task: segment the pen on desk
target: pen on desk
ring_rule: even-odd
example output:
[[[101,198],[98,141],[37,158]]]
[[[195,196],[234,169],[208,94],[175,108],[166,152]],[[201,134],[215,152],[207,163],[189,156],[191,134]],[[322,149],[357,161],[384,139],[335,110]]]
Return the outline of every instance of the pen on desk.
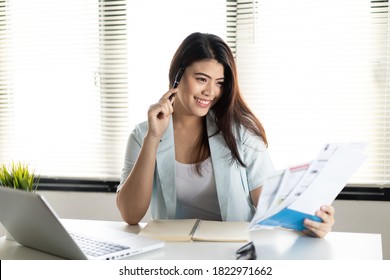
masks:
[[[253,242],[251,241],[238,249],[236,252],[236,259],[239,260],[253,260],[257,259],[257,256],[255,247]]]

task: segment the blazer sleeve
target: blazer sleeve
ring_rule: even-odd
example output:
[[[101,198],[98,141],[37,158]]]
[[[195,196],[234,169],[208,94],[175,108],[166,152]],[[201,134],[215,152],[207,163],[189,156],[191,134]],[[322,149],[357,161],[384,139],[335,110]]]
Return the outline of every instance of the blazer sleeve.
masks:
[[[273,171],[274,167],[267,149],[263,140],[259,137],[248,131],[244,131],[242,137],[242,142],[243,160],[247,167],[246,172],[249,190],[251,191],[263,185],[269,173]]]
[[[120,182],[117,188],[118,192],[122,187],[134,166],[140,152],[141,146],[142,146],[145,133],[146,129],[145,128],[146,123],[142,123],[137,125],[130,134],[127,142],[125,155],[124,162],[121,174]]]

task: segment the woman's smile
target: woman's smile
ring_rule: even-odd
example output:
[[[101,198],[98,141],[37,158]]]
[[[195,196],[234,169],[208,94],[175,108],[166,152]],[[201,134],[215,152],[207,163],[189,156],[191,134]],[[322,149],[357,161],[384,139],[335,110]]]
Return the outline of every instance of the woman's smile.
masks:
[[[211,100],[200,99],[200,98],[195,97],[196,102],[197,100],[198,105],[204,108],[205,108],[209,107],[212,102]]]

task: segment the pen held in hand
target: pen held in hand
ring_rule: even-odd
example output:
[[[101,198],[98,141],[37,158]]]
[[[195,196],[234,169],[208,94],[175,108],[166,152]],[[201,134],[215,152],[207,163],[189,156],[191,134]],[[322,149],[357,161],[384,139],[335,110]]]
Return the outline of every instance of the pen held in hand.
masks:
[[[172,93],[168,98],[168,99],[171,103],[173,106],[173,102],[176,95],[176,92]],[[158,113],[157,117],[158,119],[162,119],[164,118],[164,114],[162,111]]]
[[[172,88],[175,88],[173,89],[177,88],[180,83],[180,81],[184,72],[185,69],[182,66],[178,71],[176,75],[175,76],[174,82]]]
[[[176,93],[172,93],[169,97],[168,99],[172,102],[174,98],[176,95]]]
[[[178,87],[180,83],[181,79],[185,69],[182,66],[178,71],[176,75],[175,76],[174,82],[172,88],[174,89]],[[173,100],[176,95],[176,91],[175,93],[172,93],[169,97],[169,99],[172,103],[173,105]]]
[[[176,75],[175,76],[174,82],[172,87],[173,89],[177,88],[179,84],[185,69],[182,66],[178,71]],[[176,92],[173,92],[168,98],[170,101],[173,106],[173,101],[176,95]],[[163,114],[161,111],[157,116],[157,118],[161,119],[163,118]]]

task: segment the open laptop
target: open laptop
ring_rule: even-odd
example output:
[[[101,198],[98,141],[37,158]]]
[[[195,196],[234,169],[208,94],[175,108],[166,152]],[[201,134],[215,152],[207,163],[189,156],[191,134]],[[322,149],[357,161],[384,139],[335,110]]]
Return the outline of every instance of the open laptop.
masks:
[[[17,242],[25,246],[40,250],[55,255],[68,259],[105,259],[107,260],[125,258],[133,255],[160,248],[164,246],[164,242],[139,236],[136,234],[126,233],[126,241],[119,245],[117,240],[103,240],[99,238],[88,236],[73,232],[68,232],[56,214],[42,195],[0,186],[0,221]]]

